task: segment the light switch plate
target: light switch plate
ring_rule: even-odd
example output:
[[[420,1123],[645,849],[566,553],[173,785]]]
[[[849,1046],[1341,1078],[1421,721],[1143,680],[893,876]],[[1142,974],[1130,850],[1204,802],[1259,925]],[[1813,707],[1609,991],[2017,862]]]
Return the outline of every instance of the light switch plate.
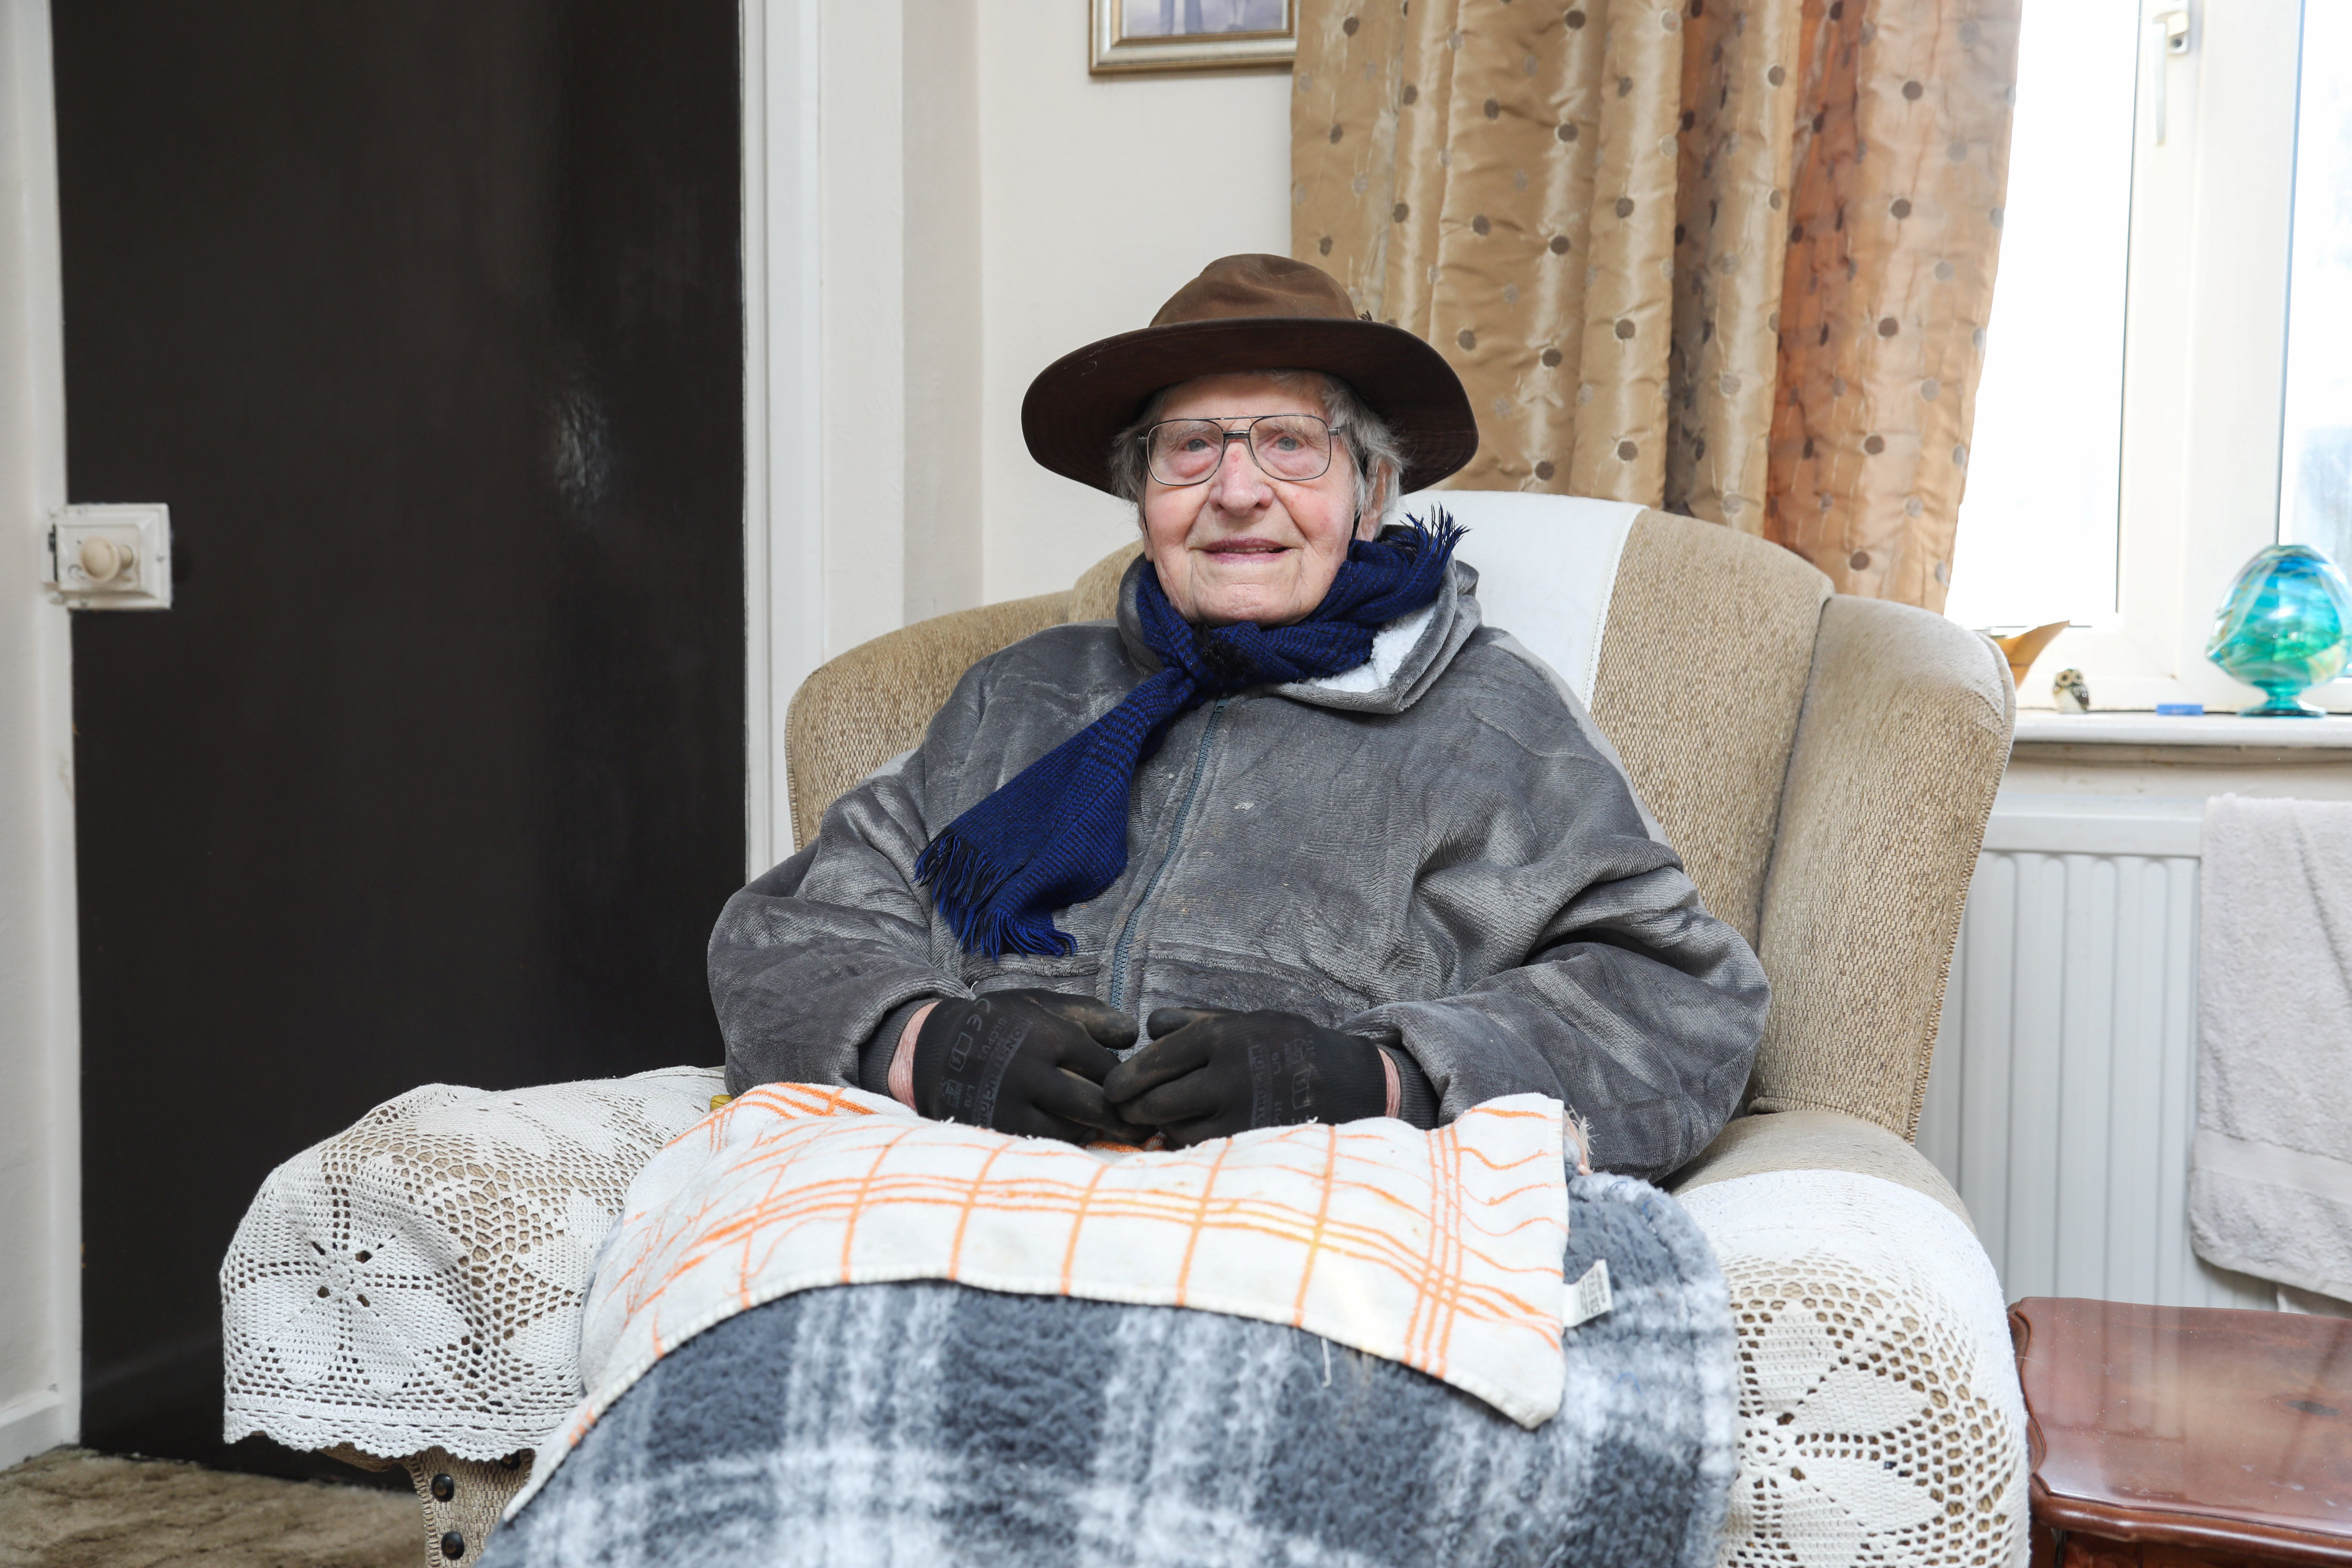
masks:
[[[162,504],[83,504],[68,506],[53,515],[48,542],[48,576],[53,600],[76,609],[163,609],[172,605],[169,508]]]

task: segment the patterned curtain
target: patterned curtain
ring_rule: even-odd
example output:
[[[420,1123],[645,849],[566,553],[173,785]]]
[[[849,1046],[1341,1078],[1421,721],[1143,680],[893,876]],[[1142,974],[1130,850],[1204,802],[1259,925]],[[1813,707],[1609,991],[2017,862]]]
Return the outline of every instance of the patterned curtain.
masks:
[[[1657,504],[1776,540],[1817,563],[1842,590],[1940,608],[1946,593],[2001,225],[2021,0],[1302,0],[1293,111],[1294,252],[1339,276],[1366,312],[1419,333],[1449,355],[1480,411],[1482,451],[1455,485],[1591,495]]]

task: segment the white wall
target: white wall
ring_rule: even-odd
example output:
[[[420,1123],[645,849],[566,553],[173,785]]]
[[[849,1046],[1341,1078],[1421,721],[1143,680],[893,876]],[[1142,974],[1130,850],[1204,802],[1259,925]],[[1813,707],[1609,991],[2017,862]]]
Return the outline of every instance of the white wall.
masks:
[[[1020,438],[1020,402],[1035,373],[1063,354],[1097,338],[1144,326],[1160,305],[1208,261],[1228,253],[1289,251],[1289,73],[1266,71],[1092,79],[1087,70],[1085,5],[982,0],[979,43],[982,370],[976,395],[983,440],[981,484],[984,599],[993,601],[1062,589],[1085,567],[1132,535],[1132,509],[1036,466]],[[1171,169],[1188,171],[1190,189],[1171,189]]]
[[[822,473],[825,624],[824,643],[828,657],[903,623],[906,594],[906,464],[910,458],[905,380],[908,60],[908,6],[868,0],[825,0],[820,27],[820,353],[824,385]]]
[[[1087,6],[1013,0],[749,0],[745,11],[748,869],[761,871],[789,846],[782,725],[792,693],[818,662],[913,620],[974,605],[1055,590],[1130,535],[1130,513],[1117,501],[1037,468],[1020,437],[1019,404],[1031,378],[1048,363],[1096,338],[1146,325],[1160,304],[1211,258],[1240,251],[1287,252],[1289,74],[1283,70],[1093,79],[1087,71]],[[1142,172],[1192,159],[1198,185],[1179,192]]]
[[[47,0],[0,0],[0,1468],[76,1436],[79,1412],[79,1237],[78,1039],[68,613],[45,600],[36,565],[37,542],[64,496],[62,347]]]
[[[1014,4],[1010,0],[768,0],[765,22],[809,3],[817,6],[816,310],[821,385],[822,647],[827,657],[912,620],[967,605],[1058,589],[1126,536],[1129,513],[1117,502],[1036,467],[1021,440],[1018,411],[1030,379],[1054,358],[1098,337],[1145,325],[1161,302],[1211,258],[1241,250],[1287,251],[1289,74],[1278,70],[1093,79],[1087,71],[1085,7]],[[1199,185],[1171,191],[1163,173],[1171,155],[1194,160]],[[786,121],[791,83],[775,71],[766,117]],[[772,422],[771,439],[790,442],[793,433]]]
[[[983,223],[982,138],[974,132],[980,120],[979,6],[971,0],[929,0],[919,10],[925,25],[909,28],[906,45],[904,274],[905,333],[901,351],[907,410],[904,620],[912,621],[982,602],[982,530],[972,496],[982,465],[983,432],[971,406],[984,356],[984,281],[979,266]]]

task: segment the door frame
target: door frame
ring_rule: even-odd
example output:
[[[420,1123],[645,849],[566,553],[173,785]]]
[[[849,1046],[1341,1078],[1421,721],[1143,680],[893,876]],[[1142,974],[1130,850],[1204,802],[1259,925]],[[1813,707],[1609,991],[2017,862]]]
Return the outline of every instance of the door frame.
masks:
[[[0,1100],[0,1320],[10,1331],[0,1342],[0,1468],[79,1436],[81,1388],[79,1024],[69,616],[45,593],[44,547],[51,514],[66,502],[63,342],[53,85],[47,0],[0,0],[0,538],[16,542],[0,548],[0,1080],[11,1088]]]
[[[793,841],[782,705],[824,657],[823,437],[819,142],[821,37],[818,0],[742,0],[742,225],[744,304],[746,877],[757,876],[789,852]]]
[[[792,693],[824,659],[913,621],[981,602],[980,433],[969,415],[982,389],[976,0],[743,0],[747,732],[746,874],[761,873],[792,848],[784,718]]]

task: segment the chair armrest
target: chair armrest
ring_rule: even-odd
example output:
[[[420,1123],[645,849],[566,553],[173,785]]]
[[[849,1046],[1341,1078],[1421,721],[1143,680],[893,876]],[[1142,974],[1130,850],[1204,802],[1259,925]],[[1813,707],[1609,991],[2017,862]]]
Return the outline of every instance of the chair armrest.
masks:
[[[634,1077],[499,1092],[431,1084],[401,1096],[274,1171],[240,1224],[222,1268],[226,1441],[257,1433],[297,1450],[348,1448],[403,1461],[436,1447],[458,1458],[491,1462],[533,1447],[567,1420],[583,1392],[577,1349],[586,1286],[630,1182],[661,1146],[701,1120],[724,1082],[720,1068],[669,1068]]]
[[[1708,1184],[1769,1172],[1812,1170],[1848,1172],[1895,1183],[1941,1203],[1974,1232],[1972,1219],[1950,1182],[1909,1142],[1875,1123],[1832,1110],[1794,1110],[1735,1118],[1700,1155],[1669,1179],[1667,1188],[1680,1195]]]
[[[1787,771],[1757,947],[1773,988],[1772,1004],[1750,1085],[1752,1109],[1775,1112],[1807,1107],[1848,1111],[1908,1137],[1915,1133],[1948,968],[1987,819],[2006,763],[2014,720],[2014,695],[2004,660],[1987,640],[1923,609],[1835,595],[1823,605],[1808,687]]]
[[[1738,1458],[1724,1561],[1829,1565],[1869,1562],[2021,1564],[2028,1521],[2026,1424],[1998,1277],[1956,1204],[1916,1181],[1842,1168],[1860,1164],[1903,1171],[1903,1159],[1867,1132],[1823,1122],[1807,1128],[1790,1114],[1754,1118],[1711,1149],[1676,1194],[1713,1246],[1725,1276],[1737,1338]],[[1828,1165],[1774,1168],[1810,1149]]]
[[[973,663],[1037,631],[1065,623],[1073,595],[1065,591],[938,616],[872,639],[834,658],[808,677],[793,695],[786,717],[787,765],[795,849],[814,838],[824,812],[839,796],[888,759],[919,745],[930,721]]]
[[[1119,584],[1129,565],[1141,552],[1138,542],[1121,546],[1081,574],[1072,590],[979,606],[927,619],[858,646],[829,661],[810,676],[792,699],[786,720],[788,782],[796,849],[812,841],[830,804],[881,763],[919,743],[931,720],[971,664],[1037,631],[1067,622],[1114,617]]]

